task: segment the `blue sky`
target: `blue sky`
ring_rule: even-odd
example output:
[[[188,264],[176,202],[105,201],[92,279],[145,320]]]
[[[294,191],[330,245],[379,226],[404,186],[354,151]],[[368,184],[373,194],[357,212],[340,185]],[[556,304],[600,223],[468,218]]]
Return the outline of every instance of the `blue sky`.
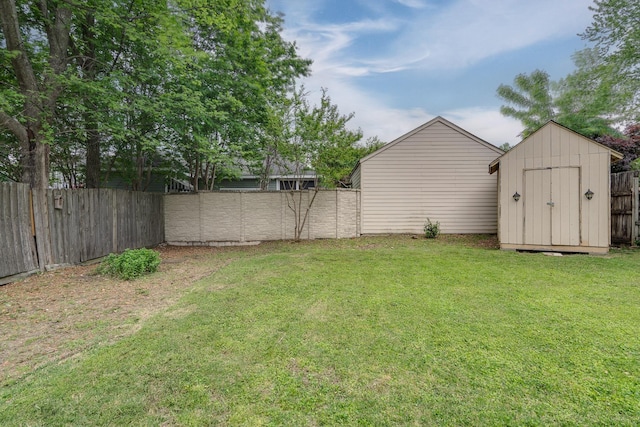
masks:
[[[314,60],[312,76],[302,81],[314,102],[319,95],[321,86],[327,88],[331,98],[343,114],[354,112],[353,127],[361,127],[366,137],[376,135],[385,142],[389,142],[438,115],[442,116],[481,138],[497,145],[507,142],[513,144],[519,141],[518,135],[522,129],[519,122],[502,116],[498,111],[502,102],[495,94],[500,83],[511,84],[518,73],[528,73],[538,68],[547,71],[554,80],[564,77],[573,70],[572,54],[588,45],[578,35],[591,23],[591,0],[266,0],[271,12],[283,12],[285,16],[284,38],[296,42],[300,56]]]

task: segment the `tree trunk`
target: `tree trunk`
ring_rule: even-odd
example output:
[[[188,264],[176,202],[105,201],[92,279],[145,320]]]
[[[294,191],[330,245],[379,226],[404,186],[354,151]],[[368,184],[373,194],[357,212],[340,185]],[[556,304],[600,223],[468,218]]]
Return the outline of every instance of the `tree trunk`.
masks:
[[[44,75],[43,87],[40,86],[21,36],[15,0],[0,0],[0,22],[6,45],[6,49],[17,53],[11,61],[19,86],[20,91],[24,97],[23,118],[22,122],[0,110],[0,124],[13,133],[20,140],[21,157],[20,161],[23,167],[22,181],[30,184],[32,188],[47,189],[49,182],[49,158],[50,148],[44,132],[45,126],[51,123],[60,89],[56,77],[65,70],[67,62],[67,52],[69,41],[69,27],[71,11],[65,7],[58,7],[52,17],[49,12],[47,2],[43,0],[40,5],[49,45],[49,62],[51,73]]]
[[[93,129],[89,129],[87,132],[86,159],[86,188],[99,188],[100,186],[101,165],[100,144],[100,136],[97,131]],[[95,125],[92,120],[85,119],[85,126]]]
[[[85,160],[86,172],[86,188],[100,188],[101,162],[101,157],[100,148],[101,142],[93,110],[95,107],[90,104],[89,97],[85,97],[84,101],[86,112],[83,116],[84,125],[87,137],[86,142],[86,156]],[[96,75],[96,64],[95,35],[93,29],[95,26],[95,16],[91,13],[87,13],[85,23],[82,28],[82,35],[86,49],[83,56],[78,56],[78,60],[83,72],[83,79],[86,81],[95,81]]]

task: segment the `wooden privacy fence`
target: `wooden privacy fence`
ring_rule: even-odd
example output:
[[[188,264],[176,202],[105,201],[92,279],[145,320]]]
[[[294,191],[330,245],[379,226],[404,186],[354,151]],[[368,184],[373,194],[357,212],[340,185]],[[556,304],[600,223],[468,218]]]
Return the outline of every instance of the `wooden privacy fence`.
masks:
[[[635,244],[640,237],[640,214],[639,175],[638,171],[623,172],[611,174],[611,239],[612,243],[621,244]]]
[[[154,246],[164,241],[164,210],[163,195],[110,189],[44,190],[45,204],[41,207],[31,202],[43,194],[30,190],[26,184],[0,183],[0,278],[26,272],[49,269],[57,266],[76,264],[130,248]]]
[[[15,183],[0,183],[0,278],[25,272],[32,272],[38,270],[38,261],[34,237],[35,231],[33,220],[33,214],[31,202],[31,194],[28,185]]]

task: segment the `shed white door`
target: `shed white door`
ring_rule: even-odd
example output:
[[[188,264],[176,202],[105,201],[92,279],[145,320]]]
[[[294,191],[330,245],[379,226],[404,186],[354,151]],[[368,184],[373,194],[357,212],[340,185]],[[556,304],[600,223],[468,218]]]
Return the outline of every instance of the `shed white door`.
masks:
[[[580,245],[580,170],[576,167],[566,167],[544,169],[524,170],[524,192],[523,196],[524,210],[524,243],[532,245],[552,245],[575,246]]]

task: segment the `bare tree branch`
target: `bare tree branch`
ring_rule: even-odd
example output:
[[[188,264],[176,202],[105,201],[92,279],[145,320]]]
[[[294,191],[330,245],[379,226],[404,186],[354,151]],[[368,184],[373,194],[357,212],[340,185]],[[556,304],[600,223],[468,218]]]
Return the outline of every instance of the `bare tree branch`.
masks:
[[[26,127],[22,124],[15,118],[11,116],[3,111],[0,111],[0,126],[5,128],[11,132],[20,140],[27,140],[28,136]]]

